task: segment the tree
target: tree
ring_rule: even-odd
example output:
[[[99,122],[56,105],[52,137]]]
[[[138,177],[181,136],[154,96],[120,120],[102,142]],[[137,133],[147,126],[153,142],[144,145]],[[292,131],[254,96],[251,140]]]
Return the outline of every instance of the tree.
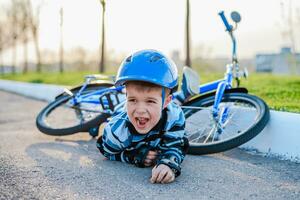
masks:
[[[63,40],[63,15],[64,15],[63,11],[63,7],[61,7],[60,10],[60,49],[59,53],[60,51],[59,56],[60,54],[59,58],[60,56],[59,61],[60,59],[59,63],[59,67],[60,73],[63,73],[64,71],[64,55]]]
[[[37,71],[40,71],[41,61],[38,40],[39,10],[40,12],[41,3],[37,8],[36,12],[33,12],[32,4],[30,0],[12,0],[6,10],[6,25],[5,29],[10,33],[4,39],[7,44],[6,49],[12,48],[12,72],[15,73],[17,56],[17,49],[18,43],[22,43],[23,47],[24,65],[23,69],[23,73],[26,73],[28,70],[28,58],[27,54],[28,50],[28,42],[33,39],[36,48],[37,62]]]
[[[37,66],[36,70],[39,74],[41,71],[41,56],[39,44],[39,37],[38,33],[39,25],[39,16],[42,3],[38,4],[34,13],[33,9],[32,4],[30,0],[27,0],[28,1],[26,1],[29,14],[28,12],[28,25],[30,29],[33,39],[35,47],[35,50],[37,62]]]
[[[4,73],[3,59],[2,55],[4,47],[4,37],[5,39],[4,32],[4,24],[1,20],[0,23],[0,72],[2,76]]]
[[[23,73],[27,73],[28,71],[28,49],[29,33],[28,35],[29,27],[29,10],[27,2],[23,1],[18,1],[17,4],[17,12],[20,14],[19,17],[17,21],[17,25],[20,26],[20,37],[23,47],[24,65],[23,69]]]
[[[12,64],[11,62],[12,67],[12,71],[13,75],[16,71],[17,57],[17,45],[19,38],[21,34],[20,26],[18,26],[20,17],[19,11],[19,2],[16,0],[12,0],[11,3],[10,7],[8,8],[6,13],[8,21],[7,26],[8,24],[8,30],[9,30],[11,34],[9,35],[12,37],[7,38],[10,44],[9,46],[12,48]]]
[[[9,44],[7,38],[10,35],[9,30],[7,30],[7,26],[6,24],[7,20],[6,16],[0,16],[0,72],[2,76],[4,73],[3,55],[3,52],[5,49]],[[0,12],[2,12],[4,11],[4,7],[0,7]]]

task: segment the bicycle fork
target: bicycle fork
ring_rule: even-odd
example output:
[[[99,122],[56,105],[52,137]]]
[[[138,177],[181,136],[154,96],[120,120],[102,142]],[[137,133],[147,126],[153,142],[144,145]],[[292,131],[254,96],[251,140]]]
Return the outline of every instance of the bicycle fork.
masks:
[[[216,92],[214,102],[212,109],[212,116],[215,122],[215,125],[216,129],[213,134],[213,139],[218,139],[221,134],[223,133],[226,122],[229,116],[229,109],[228,107],[224,107],[220,108],[220,104],[226,89],[228,89],[232,87],[232,74],[233,66],[232,64],[228,64],[226,67],[227,69],[225,75],[224,80],[219,83]]]

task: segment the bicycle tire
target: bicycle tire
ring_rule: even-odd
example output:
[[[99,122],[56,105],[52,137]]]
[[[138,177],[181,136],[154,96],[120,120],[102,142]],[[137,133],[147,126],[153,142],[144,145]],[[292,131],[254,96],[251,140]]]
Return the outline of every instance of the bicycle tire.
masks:
[[[247,142],[261,132],[268,122],[270,116],[267,104],[261,98],[245,93],[237,93],[226,91],[221,101],[220,105],[221,107],[227,104],[231,104],[232,112],[225,128],[221,130],[225,131],[221,134],[222,138],[214,142],[214,136],[208,136],[208,132],[204,127],[213,128],[212,112],[211,108],[214,102],[214,95],[206,96],[202,97],[200,96],[184,104],[183,111],[185,113],[186,121],[186,127],[185,129],[189,140],[190,146],[187,153],[197,155],[216,153],[225,151],[234,148]],[[240,128],[237,130],[233,127],[245,125],[247,129],[240,130]],[[250,124],[245,118],[250,118],[250,115],[255,115]],[[189,106],[197,107],[199,109],[188,109]],[[251,107],[242,107],[242,104],[246,104]],[[238,120],[235,125],[233,120]],[[193,126],[196,130],[191,131]],[[243,111],[248,113],[243,115]],[[228,135],[228,139],[224,137]],[[207,142],[210,138],[211,142]],[[236,135],[229,135],[236,133]],[[202,124],[204,123],[210,123],[208,124]],[[243,109],[245,110],[238,110]]]
[[[39,130],[43,133],[47,134],[48,135],[58,136],[69,135],[74,134],[80,132],[87,132],[90,128],[99,126],[101,123],[105,122],[110,115],[107,113],[100,112],[98,116],[97,114],[93,119],[71,126],[53,127],[53,125],[49,124],[48,117],[52,112],[56,110],[63,104],[70,100],[72,97],[68,95],[64,94],[59,96],[53,101],[54,102],[49,103],[46,107],[41,110],[36,119],[36,125]],[[101,83],[97,84],[92,84],[87,86],[83,93],[84,94],[101,89],[107,88],[112,86],[112,84],[108,83]],[[78,92],[80,87],[78,87],[70,90],[74,95]],[[60,120],[54,118],[62,117],[54,114],[54,115],[52,120]],[[67,116],[67,114],[62,112],[58,115],[62,115]],[[65,123],[64,119],[61,123]],[[71,111],[72,112],[75,110]]]

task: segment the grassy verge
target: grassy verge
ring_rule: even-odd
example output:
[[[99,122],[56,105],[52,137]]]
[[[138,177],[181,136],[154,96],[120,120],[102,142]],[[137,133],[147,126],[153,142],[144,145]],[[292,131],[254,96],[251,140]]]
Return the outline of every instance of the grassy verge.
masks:
[[[250,93],[260,97],[265,100],[271,109],[283,111],[295,112],[300,113],[300,76],[284,76],[264,74],[250,74],[248,80],[241,80],[241,86],[247,88]],[[56,73],[42,73],[40,74],[34,73],[11,75],[7,75],[0,77],[3,79],[7,79],[12,80],[29,82],[36,83],[44,83],[53,84],[68,85],[72,86],[82,84],[84,75],[93,74],[93,72],[67,72],[62,74]],[[204,83],[218,79],[223,77],[223,75],[215,73],[205,74],[200,74],[201,83]]]
[[[35,73],[19,74],[13,75],[11,74],[2,76],[1,78],[4,79],[19,81],[35,83],[36,83],[56,84],[61,85],[67,85],[72,86],[81,84],[84,80],[84,76],[90,74],[95,74],[92,72],[75,72],[55,73],[47,73],[43,72],[45,73]]]
[[[266,101],[270,108],[277,110],[283,111],[296,112],[300,113],[300,76],[272,76],[265,74],[255,74],[257,75],[250,76],[248,81],[245,81],[242,85],[249,89],[250,93],[252,93],[260,97]]]

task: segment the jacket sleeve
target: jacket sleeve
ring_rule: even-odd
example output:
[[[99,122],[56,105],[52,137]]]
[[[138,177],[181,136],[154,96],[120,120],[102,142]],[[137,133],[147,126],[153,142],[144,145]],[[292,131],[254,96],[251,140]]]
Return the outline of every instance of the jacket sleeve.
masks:
[[[133,150],[130,151],[125,149],[127,148],[124,146],[124,142],[121,142],[117,135],[111,130],[111,128],[110,124],[107,124],[105,128],[104,127],[103,135],[98,138],[97,143],[97,147],[102,154],[107,158],[110,160],[115,161],[119,161],[129,163],[133,163],[133,159],[136,152]]]
[[[175,134],[170,134],[170,132],[165,133],[163,137],[162,138],[160,146],[161,151],[159,159],[157,163],[157,165],[162,164],[168,165],[173,171],[175,173],[176,177],[180,175],[181,171],[181,169],[180,165],[182,162],[185,156],[187,149],[189,145],[188,140],[184,135],[184,129],[180,130],[175,131],[178,133],[178,131],[183,132],[180,134],[184,136],[181,137],[177,137],[173,135]]]
[[[185,134],[185,120],[183,112],[179,112],[176,118],[174,120],[174,115],[173,118],[173,122],[169,124],[169,127],[165,133],[163,134],[162,139],[160,145],[161,152],[160,157],[157,163],[157,165],[162,164],[168,165],[174,172],[176,176],[179,176],[181,172],[180,164],[181,164],[184,158],[186,153],[189,146],[188,140]],[[172,120],[168,119],[169,123]]]

